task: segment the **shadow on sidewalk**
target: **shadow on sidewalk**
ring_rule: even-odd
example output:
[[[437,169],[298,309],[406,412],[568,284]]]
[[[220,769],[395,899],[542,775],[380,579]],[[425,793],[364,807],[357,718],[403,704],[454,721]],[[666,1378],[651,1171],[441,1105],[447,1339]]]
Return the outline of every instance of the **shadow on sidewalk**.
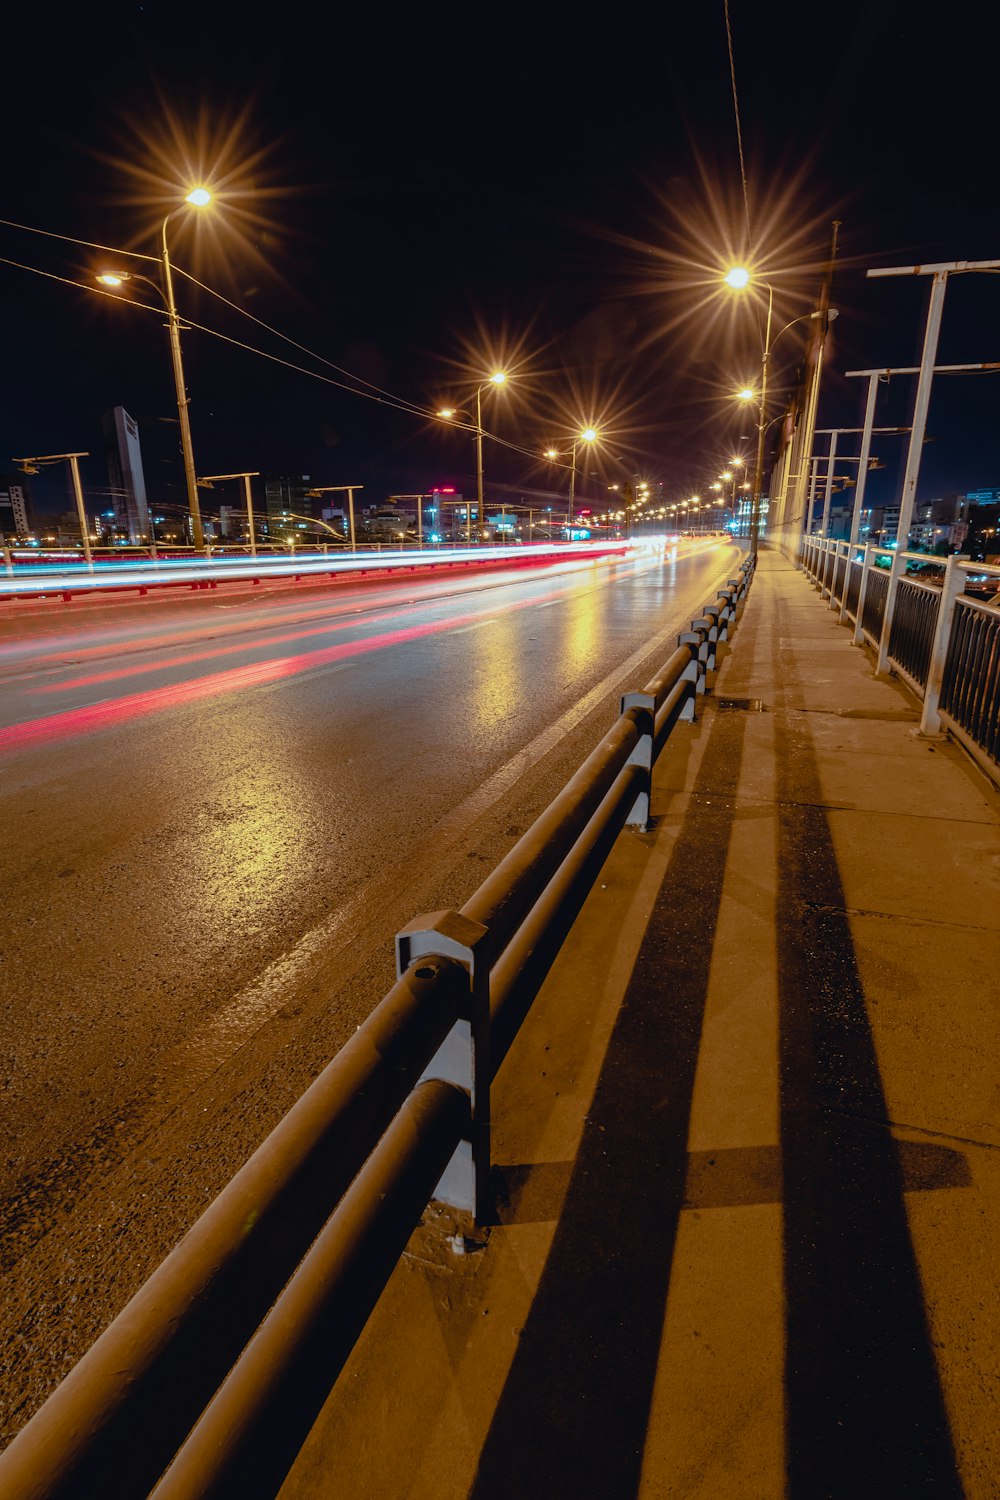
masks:
[[[726,867],[746,718],[736,714],[715,717],[697,781],[611,1037],[543,1276],[483,1449],[471,1496],[478,1500],[542,1497],[629,1497],[638,1488],[678,1221],[685,1188],[689,1113],[706,999],[713,941]]]
[[[804,724],[780,714],[776,720],[779,807],[777,924],[780,1032],[781,1127],[786,1305],[786,1405],[788,1494],[795,1500],[853,1500],[860,1496],[951,1497],[962,1496],[904,1203],[898,1146],[885,1125],[886,1103],[812,744]]]

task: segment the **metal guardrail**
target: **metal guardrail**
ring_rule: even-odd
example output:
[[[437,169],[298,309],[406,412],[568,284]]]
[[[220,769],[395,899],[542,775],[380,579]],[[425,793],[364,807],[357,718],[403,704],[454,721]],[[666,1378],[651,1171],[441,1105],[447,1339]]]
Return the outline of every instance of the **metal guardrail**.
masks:
[[[996,762],[1000,762],[1000,610],[993,608],[988,612],[960,597],[955,603],[954,622],[942,679],[939,712],[960,738],[966,736]]]
[[[931,586],[900,578],[898,585],[898,594],[889,637],[889,656],[923,689],[926,685],[941,598],[939,590]]]
[[[0,1456],[0,1492],[6,1500],[154,1496],[156,1500],[275,1495],[429,1200],[437,1198],[483,1218],[490,1207],[490,1085],[621,829],[648,826],[652,766],[678,720],[692,720],[719,642],[728,639],[753,576],[750,557],[679,641],[677,649],[643,691],[624,694],[618,719],[570,781],[461,909],[418,918],[396,936],[398,982]]]
[[[924,554],[866,545],[860,552],[848,543],[811,536],[802,539],[797,561],[816,583],[832,609],[839,609],[841,622],[853,625],[855,644],[869,644],[877,654],[877,671],[897,674],[923,702],[919,732],[930,735],[946,731],[961,743],[993,780],[1000,781],[1000,608],[963,594],[971,574],[992,578],[1000,595],[1000,568],[955,555],[942,562],[941,582],[930,583],[902,571],[907,564],[920,566],[935,561]],[[890,567],[879,566],[877,559],[889,559]]]
[[[212,590],[229,583],[257,585],[271,579],[362,577],[399,571],[412,572],[458,568],[527,567],[566,560],[593,561],[626,555],[634,545],[627,541],[575,543],[539,543],[451,549],[436,548],[395,552],[361,549],[356,551],[265,555],[183,556],[136,560],[95,561],[89,566],[80,563],[19,565],[0,573],[0,603],[46,599],[71,603],[73,599],[104,593],[136,592],[140,597],[161,590]]]

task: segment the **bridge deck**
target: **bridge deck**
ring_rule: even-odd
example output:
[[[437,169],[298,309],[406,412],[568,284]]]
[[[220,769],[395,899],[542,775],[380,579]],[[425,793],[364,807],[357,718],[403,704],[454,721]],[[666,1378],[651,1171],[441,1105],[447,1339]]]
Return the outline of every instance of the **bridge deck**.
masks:
[[[918,739],[916,702],[896,683],[880,680],[801,573],[775,554],[764,554],[738,634],[697,724],[677,730],[656,771],[653,832],[622,838],[502,1071],[493,1097],[500,1222],[460,1254],[448,1245],[446,1218],[428,1213],[281,1494],[286,1497],[652,1497],[995,1496],[1000,1462],[997,1341],[1000,1226],[997,997],[1000,992],[1000,839],[997,797],[956,746]]]

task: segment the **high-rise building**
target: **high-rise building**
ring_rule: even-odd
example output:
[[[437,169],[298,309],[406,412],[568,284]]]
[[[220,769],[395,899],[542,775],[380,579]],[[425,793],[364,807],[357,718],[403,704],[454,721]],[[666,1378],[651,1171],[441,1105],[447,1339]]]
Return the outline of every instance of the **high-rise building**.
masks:
[[[225,538],[240,538],[246,535],[248,527],[246,505],[242,504],[221,504],[219,508],[219,527],[221,536]]]
[[[320,513],[315,507],[322,503],[309,496],[311,486],[310,475],[293,476],[264,475],[264,488],[268,530],[275,530],[280,526],[283,515],[287,514],[299,517],[314,518]]]
[[[137,422],[121,406],[105,413],[102,424],[105,440],[109,480],[115,512],[116,527],[128,535],[129,542],[137,542],[149,535],[150,527]]]
[[[22,476],[17,475],[0,476],[0,535],[26,535],[31,531],[30,495]]]

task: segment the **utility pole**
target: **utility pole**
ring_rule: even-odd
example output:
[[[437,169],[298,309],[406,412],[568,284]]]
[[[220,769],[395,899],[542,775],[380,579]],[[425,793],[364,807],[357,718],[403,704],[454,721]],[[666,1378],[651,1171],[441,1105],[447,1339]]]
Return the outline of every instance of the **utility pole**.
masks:
[[[799,473],[795,497],[796,515],[804,517],[804,503],[807,492],[807,466],[802,461],[812,450],[824,356],[825,342],[829,329],[829,305],[831,284],[837,253],[840,220],[833,220],[830,256],[820,295],[816,332],[812,348],[812,367],[800,431],[800,439],[798,447]],[[806,525],[804,529],[808,535],[811,526]]]

